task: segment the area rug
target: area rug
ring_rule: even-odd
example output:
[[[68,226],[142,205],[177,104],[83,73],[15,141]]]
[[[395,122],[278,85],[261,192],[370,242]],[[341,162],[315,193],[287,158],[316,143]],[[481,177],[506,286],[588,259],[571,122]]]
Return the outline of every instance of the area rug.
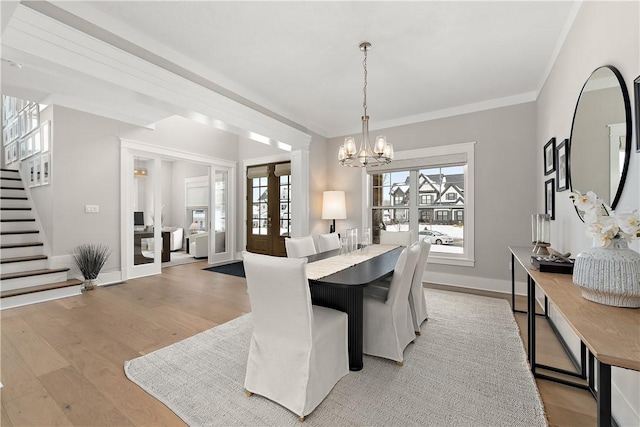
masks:
[[[404,366],[399,367],[393,361],[365,356],[363,370],[350,373],[341,379],[327,397],[304,421],[304,426],[547,426],[544,410],[535,382],[530,372],[518,330],[506,300],[428,289],[426,293],[430,318],[422,326],[422,335],[406,348]],[[125,363],[125,374],[134,382],[162,402],[190,426],[300,426],[296,416],[284,408],[258,395],[246,398],[243,387],[252,323],[250,313],[227,323],[146,355]]]
[[[239,277],[246,277],[245,274],[244,266],[242,261],[240,261],[231,263],[212,267],[205,268],[205,270],[214,272],[218,273],[231,275]]]

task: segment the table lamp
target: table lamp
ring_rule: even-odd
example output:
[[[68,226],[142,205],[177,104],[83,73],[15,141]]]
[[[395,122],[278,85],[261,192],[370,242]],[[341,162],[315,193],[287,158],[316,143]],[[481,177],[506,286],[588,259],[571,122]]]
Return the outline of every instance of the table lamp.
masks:
[[[335,232],[335,219],[346,219],[346,210],[345,191],[323,191],[322,219],[329,219],[333,221],[330,227],[330,233]]]
[[[201,228],[197,222],[192,222],[188,229],[190,230],[191,234],[193,234]]]

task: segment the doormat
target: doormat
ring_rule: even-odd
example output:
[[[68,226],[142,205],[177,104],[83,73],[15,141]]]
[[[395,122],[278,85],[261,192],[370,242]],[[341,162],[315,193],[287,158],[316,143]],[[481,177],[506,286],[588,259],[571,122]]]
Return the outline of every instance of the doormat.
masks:
[[[246,277],[245,274],[244,266],[242,261],[239,261],[228,264],[205,268],[204,270],[210,271],[218,273],[231,275],[239,277]]]

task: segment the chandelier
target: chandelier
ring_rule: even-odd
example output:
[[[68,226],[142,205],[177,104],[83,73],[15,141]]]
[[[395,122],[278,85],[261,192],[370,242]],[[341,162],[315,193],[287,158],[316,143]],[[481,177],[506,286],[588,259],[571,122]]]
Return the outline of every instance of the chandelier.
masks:
[[[369,118],[367,114],[367,52],[371,48],[371,44],[367,42],[363,42],[359,46],[364,53],[363,68],[364,66],[364,88],[363,86],[364,99],[363,103],[364,113],[362,117],[362,132],[360,146],[356,151],[356,142],[354,137],[346,137],[344,143],[339,149],[338,157],[340,165],[352,167],[368,167],[378,166],[390,163],[393,159],[393,145],[388,143],[385,136],[377,136],[372,149],[370,144],[368,124]]]

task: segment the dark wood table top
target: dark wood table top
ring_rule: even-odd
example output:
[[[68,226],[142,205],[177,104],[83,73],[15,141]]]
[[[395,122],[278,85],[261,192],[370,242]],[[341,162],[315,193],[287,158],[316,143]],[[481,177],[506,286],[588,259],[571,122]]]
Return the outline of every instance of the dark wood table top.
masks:
[[[385,253],[336,273],[329,275],[317,280],[310,280],[310,282],[315,282],[327,284],[332,284],[344,286],[366,286],[373,282],[380,280],[393,274],[396,263],[404,247],[397,247]],[[306,257],[309,263],[334,256],[339,256],[340,250],[333,250]]]

